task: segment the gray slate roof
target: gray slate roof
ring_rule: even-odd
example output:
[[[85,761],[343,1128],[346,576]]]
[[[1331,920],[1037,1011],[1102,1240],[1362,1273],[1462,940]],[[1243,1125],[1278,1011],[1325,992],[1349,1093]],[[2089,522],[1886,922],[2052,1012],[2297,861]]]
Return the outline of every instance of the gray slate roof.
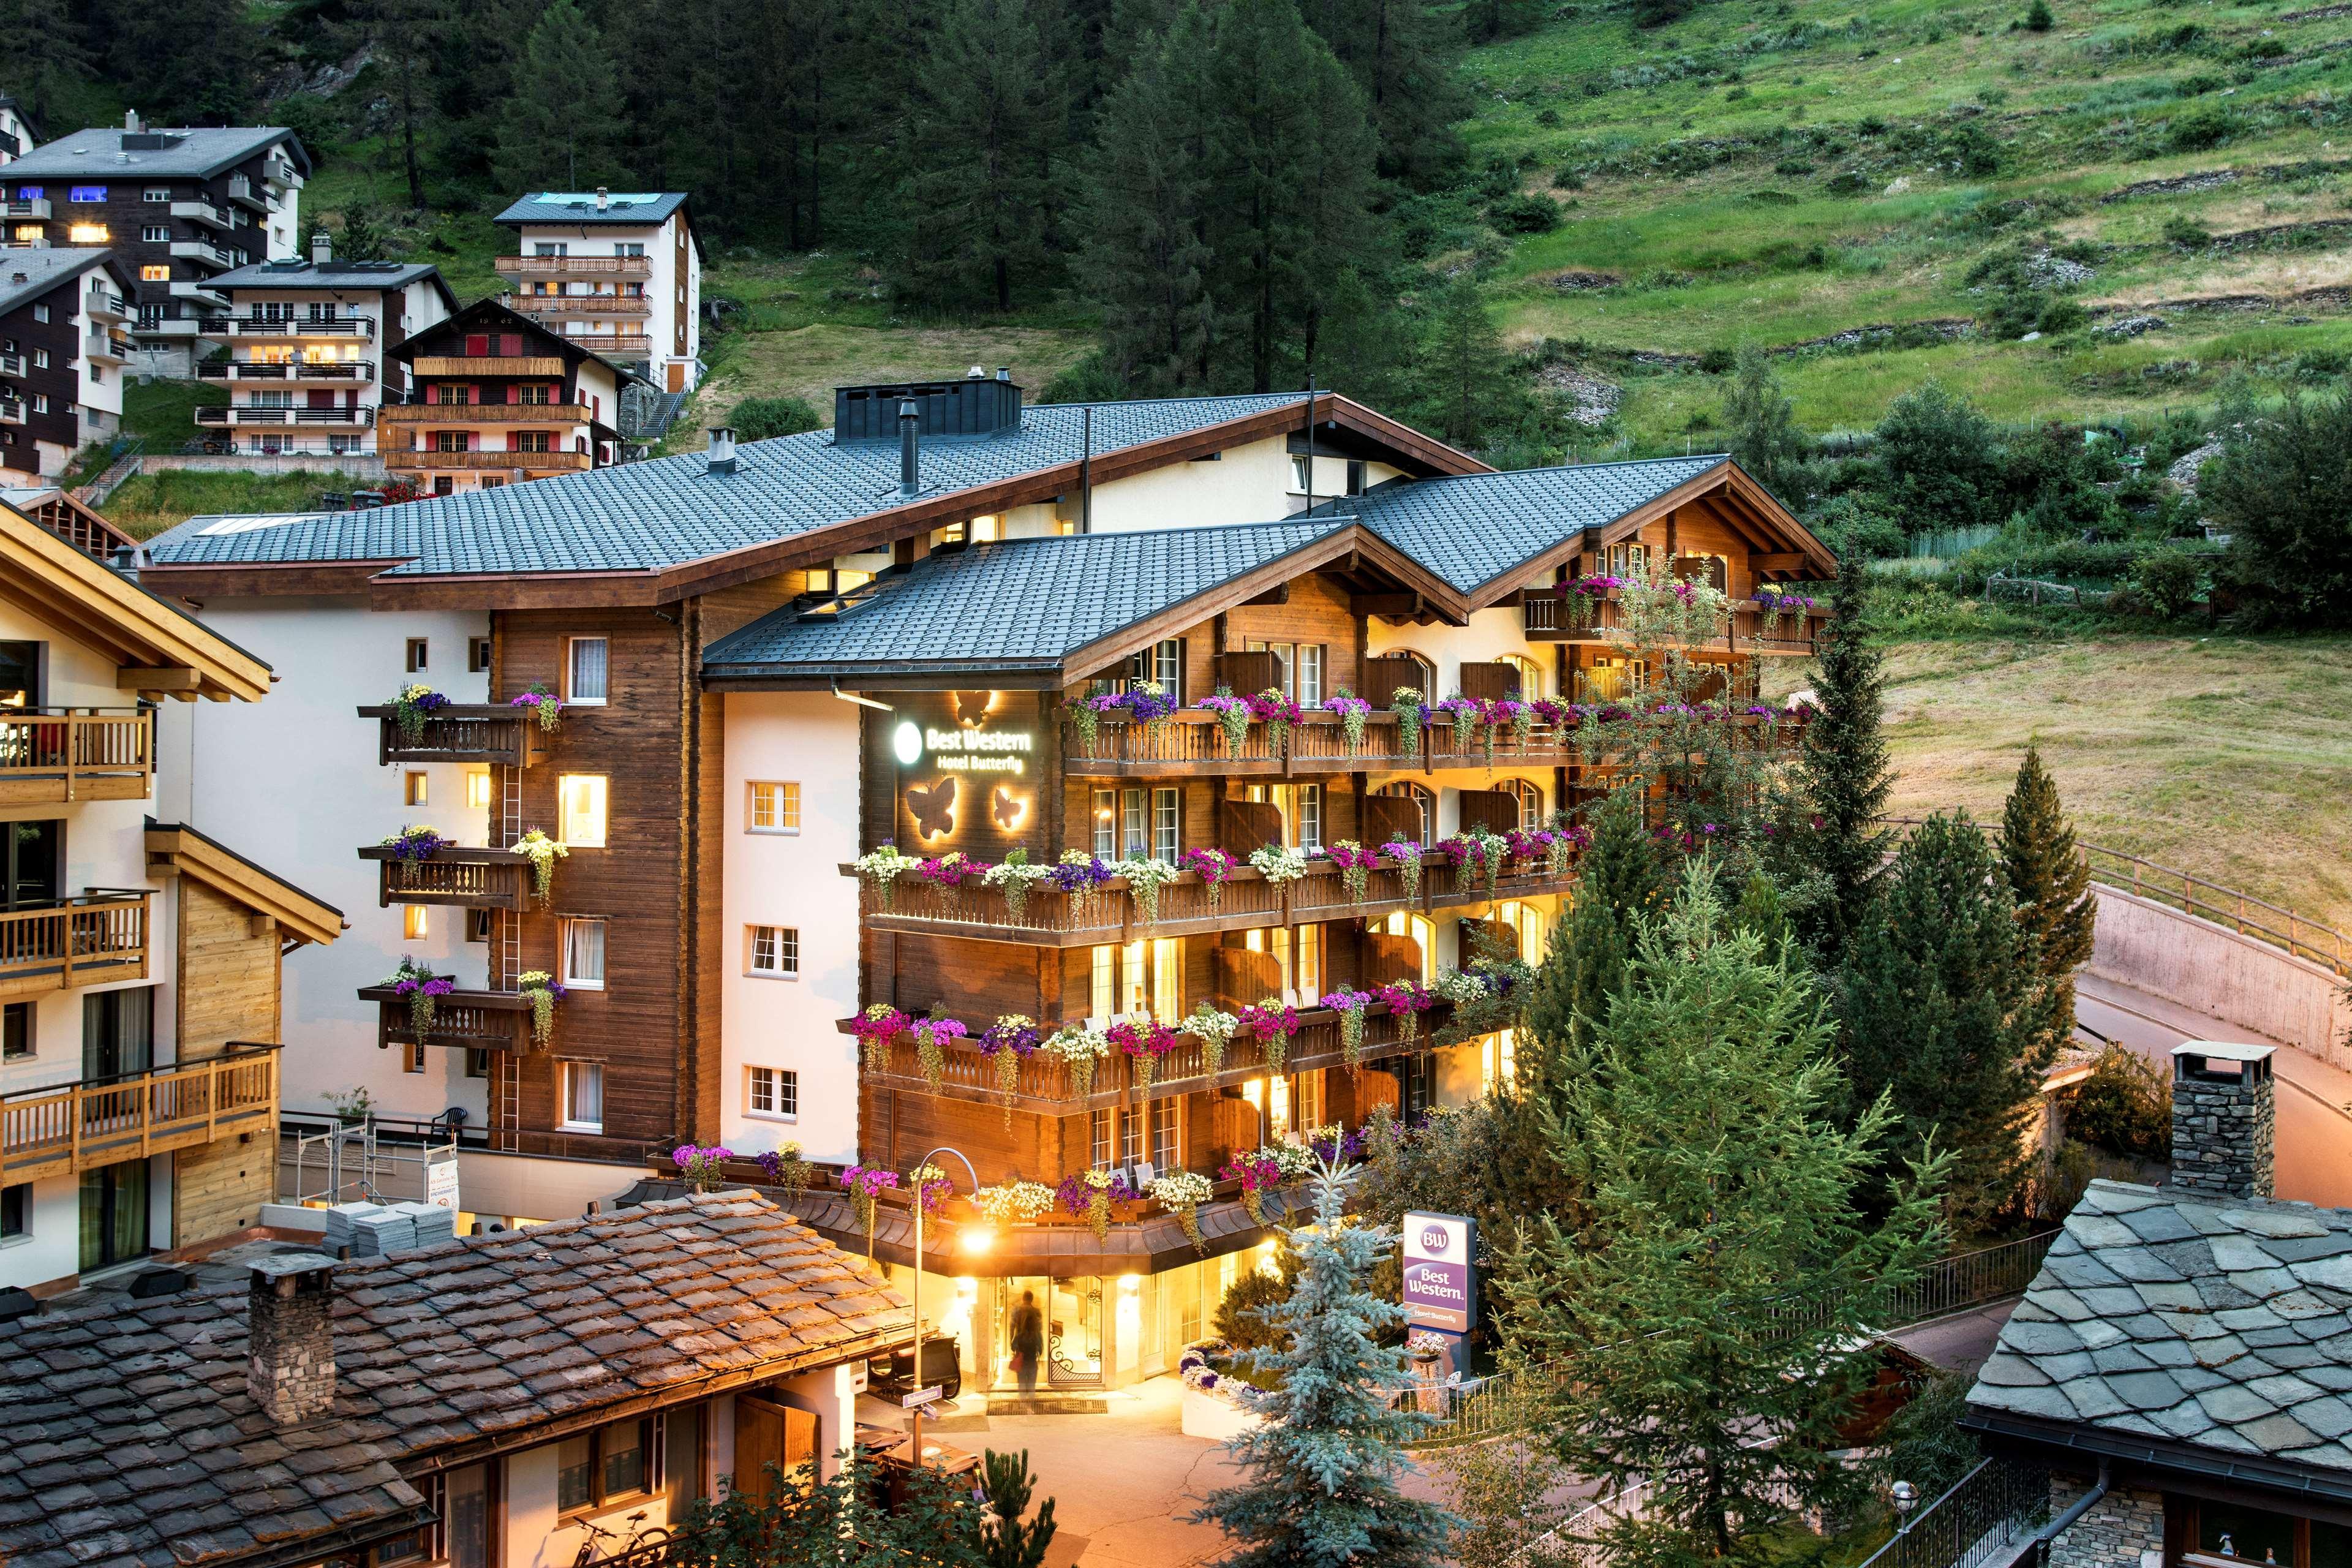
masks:
[[[180,139],[173,147],[124,150],[122,128],[81,129],[43,145],[8,165],[5,177],[11,184],[28,180],[79,180],[91,183],[137,180],[142,176],[209,177],[283,139],[289,145],[296,166],[307,174],[310,162],[294,132],[283,127],[151,128],[140,135],[163,135]]]
[[[579,193],[544,192],[528,194],[514,202],[493,220],[500,225],[542,225],[611,224],[635,226],[656,226],[665,221],[688,200],[687,192],[637,193],[607,192],[607,206],[599,210],[593,191]]]
[[[365,511],[193,519],[150,542],[154,561],[163,564],[404,561],[392,576],[485,572],[656,570],[868,515],[898,505],[898,453],[895,441],[835,444],[829,429],[739,446],[737,473],[709,474],[704,453],[689,453]],[[1082,405],[1047,405],[1025,409],[1018,430],[982,439],[925,442],[921,466],[927,497],[992,483],[1080,458]],[[1304,393],[1108,403],[1094,405],[1093,439],[1097,455],[1302,403]]]
[[[9,249],[0,256],[0,315],[12,311],[49,292],[107,259],[109,252],[102,248]],[[14,279],[21,273],[27,279],[20,284]]]
[[[2352,1468],[2352,1211],[2261,1199],[2236,1200],[2102,1180],[2092,1183],[1979,1375],[1969,1400],[1975,1409],[2170,1441],[2238,1456],[2263,1456],[2339,1473]]]
[[[152,1302],[110,1300],[102,1305],[23,1320],[0,1335],[0,1399],[10,1437],[0,1448],[0,1559],[15,1568],[204,1568],[347,1526],[398,1525],[424,1499],[394,1471],[396,1463],[461,1441],[523,1429],[719,1374],[832,1363],[903,1337],[910,1314],[870,1263],[835,1248],[766,1197],[740,1191],[656,1201],[589,1218],[439,1244],[335,1269],[338,1398],[331,1413],[282,1428],[264,1417],[246,1389],[247,1283],[234,1279]]]
[[[426,263],[382,263],[332,262],[321,268],[305,259],[287,259],[247,265],[214,277],[206,286],[217,289],[352,289],[375,290],[404,288],[413,282],[428,279],[441,284],[436,266]],[[442,282],[442,291],[455,307],[455,298]]]
[[[1432,478],[1384,486],[1317,508],[1317,515],[1354,513],[1375,533],[1416,559],[1456,589],[1466,593],[1525,564],[1531,557],[1586,529],[1601,527],[1727,460],[1718,455]]]
[[[803,622],[790,606],[776,611],[725,637],[706,653],[705,675],[873,673],[885,667],[948,670],[966,664],[996,670],[1027,662],[1055,663],[1069,652],[1290,553],[1349,524],[1344,517],[1270,523],[1015,540],[971,546],[964,552],[928,557],[901,578],[888,580],[871,602],[838,618]]]

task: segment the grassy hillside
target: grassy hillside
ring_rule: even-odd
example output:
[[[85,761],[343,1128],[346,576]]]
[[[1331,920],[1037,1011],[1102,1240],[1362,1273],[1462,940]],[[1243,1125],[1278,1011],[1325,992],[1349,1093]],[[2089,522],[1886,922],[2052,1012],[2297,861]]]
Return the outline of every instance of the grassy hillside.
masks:
[[[2281,15],[2276,6],[2148,0],[2061,0],[2050,32],[2011,27],[2025,7],[1948,6],[1907,0],[1703,5],[1682,22],[1644,33],[1616,9],[1570,5],[1538,34],[1475,53],[1467,66],[1481,107],[1468,134],[1477,153],[1517,166],[1522,187],[1562,202],[1566,222],[1492,257],[1491,292],[1512,341],[1622,387],[1619,428],[1645,445],[1670,445],[1714,414],[1723,353],[1750,342],[1779,353],[1802,422],[1815,432],[1865,426],[1923,376],[1941,376],[2000,419],[2079,418],[2206,399],[2232,367],[2275,384],[2338,374],[2352,354],[2352,30],[2338,6]],[[2079,303],[2088,322],[2027,343],[1982,321],[2021,283],[2026,295]]]

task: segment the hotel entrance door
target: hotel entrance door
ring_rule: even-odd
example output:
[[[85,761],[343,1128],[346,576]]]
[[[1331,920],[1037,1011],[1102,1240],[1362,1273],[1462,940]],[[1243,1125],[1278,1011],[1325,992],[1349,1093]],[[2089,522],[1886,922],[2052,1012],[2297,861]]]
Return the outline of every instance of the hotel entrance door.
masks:
[[[994,1310],[997,1386],[1001,1389],[1018,1389],[1020,1380],[1013,1366],[1012,1329],[1026,1291],[1043,1315],[1045,1344],[1036,1384],[1040,1388],[1100,1387],[1104,1378],[1103,1285],[1099,1279],[1050,1279],[1041,1277],[1015,1277],[996,1281]]]

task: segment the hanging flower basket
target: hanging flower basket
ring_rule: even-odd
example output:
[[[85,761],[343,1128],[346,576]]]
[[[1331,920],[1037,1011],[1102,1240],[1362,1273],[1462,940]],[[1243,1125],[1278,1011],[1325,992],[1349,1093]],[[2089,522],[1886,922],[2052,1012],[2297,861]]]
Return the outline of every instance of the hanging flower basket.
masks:
[[[914,1020],[910,1026],[916,1047],[919,1064],[928,1085],[935,1095],[944,1087],[945,1054],[950,1043],[967,1035],[967,1027],[960,1021],[943,1016],[936,1007],[929,1016]]]
[[[1343,686],[1335,696],[1321,704],[1325,710],[1337,714],[1339,718],[1347,754],[1352,758],[1360,753],[1371,705],[1369,701],[1353,694],[1349,689]]]
[[[380,983],[408,1001],[412,1034],[415,1044],[425,1044],[431,1032],[437,1000],[455,992],[454,981],[437,976],[432,969],[404,953],[395,973]]]
[[[1307,874],[1309,858],[1302,851],[1281,845],[1268,845],[1253,851],[1249,858],[1249,864],[1259,872],[1268,883],[1278,885],[1299,879]]]
[[[813,1169],[803,1156],[802,1145],[796,1141],[786,1141],[777,1150],[761,1152],[753,1159],[770,1184],[796,1195],[807,1188]]]
[[[1424,848],[1416,841],[1399,837],[1382,846],[1381,852],[1392,862],[1399,873],[1406,902],[1419,901]]]
[[[1297,1009],[1270,996],[1259,1005],[1244,1007],[1237,1018],[1240,1026],[1249,1028],[1261,1044],[1270,1072],[1278,1077],[1285,1072],[1289,1043],[1300,1026]]]
[[[553,869],[556,860],[568,857],[568,847],[548,837],[541,829],[534,827],[526,831],[512,847],[529,861],[532,869],[534,897],[543,907],[551,898]]]
[[[879,1074],[886,1065],[888,1044],[901,1032],[910,1027],[912,1021],[908,1015],[892,1005],[878,1003],[870,1005],[852,1021],[851,1031],[861,1042],[864,1070],[870,1074]]]
[[[1198,1217],[1198,1207],[1213,1196],[1213,1187],[1207,1178],[1196,1173],[1180,1171],[1158,1177],[1148,1187],[1148,1196],[1175,1213],[1187,1237],[1199,1254],[1205,1256],[1205,1246]]]
[[[1131,1058],[1138,1092],[1149,1098],[1160,1058],[1181,1041],[1179,1032],[1160,1025],[1149,1015],[1138,1013],[1110,1025],[1105,1033],[1107,1042]]]
[[[1154,857],[1125,859],[1115,867],[1116,875],[1126,879],[1130,900],[1147,927],[1157,925],[1160,889],[1182,875],[1178,867],[1163,859]]]
[[[555,1004],[567,996],[566,989],[547,972],[535,970],[522,973],[517,980],[519,992],[530,1001],[533,1021],[532,1032],[534,1043],[543,1048],[551,1043],[552,1022]]]
[[[451,842],[430,827],[405,825],[399,833],[381,840],[381,845],[392,848],[394,860],[411,863],[429,861]]]
[[[392,703],[396,728],[404,744],[415,746],[421,742],[427,718],[451,706],[451,699],[422,683],[411,683],[400,690]]]
[[[1418,1038],[1421,1014],[1430,1009],[1436,1000],[1434,994],[1411,980],[1402,980],[1377,988],[1374,994],[1377,999],[1388,1005],[1398,1025],[1401,1044],[1411,1045]]]
[[[1425,713],[1424,694],[1417,689],[1401,687],[1392,691],[1391,709],[1398,721],[1400,751],[1403,759],[1409,761],[1419,754]]]
[[[917,869],[921,864],[920,859],[901,853],[892,841],[886,840],[873,851],[857,858],[853,864],[853,868],[860,879],[875,889],[885,912],[892,908],[896,886],[900,874]]]
[[[1204,1069],[1213,1084],[1221,1073],[1227,1047],[1240,1022],[1235,1015],[1223,1013],[1204,1001],[1176,1027],[1201,1041]]]
[[[565,705],[560,698],[552,694],[544,683],[535,683],[524,692],[512,699],[509,704],[511,708],[527,710],[530,716],[535,717],[542,731],[551,735],[558,731],[561,712]]]
[[[972,1205],[984,1218],[997,1226],[1033,1222],[1051,1211],[1058,1200],[1055,1189],[1036,1182],[1016,1180],[975,1190],[971,1196]]]
[[[1066,1026],[1045,1040],[1043,1048],[1065,1063],[1076,1094],[1082,1100],[1091,1093],[1096,1067],[1110,1051],[1106,1033],[1076,1026]]]
[[[1033,1019],[1024,1015],[1004,1015],[977,1037],[977,1045],[983,1056],[993,1061],[997,1084],[1002,1098],[1004,1127],[1010,1130],[1012,1101],[1018,1089],[1021,1061],[1038,1051],[1040,1036]]]
[[[1197,708],[1215,714],[1225,740],[1229,760],[1238,758],[1245,742],[1252,715],[1250,704],[1247,700],[1234,697],[1227,688],[1220,687],[1215,693],[1196,704]]]
[[[1328,858],[1339,871],[1343,887],[1351,904],[1362,904],[1368,895],[1370,877],[1379,865],[1380,857],[1377,852],[1365,849],[1355,840],[1340,840],[1328,850]]]
[[[898,1190],[899,1180],[897,1173],[888,1169],[854,1164],[843,1172],[839,1183],[847,1194],[867,1237],[867,1257],[870,1262],[874,1254],[874,1242],[880,1193]]]
[[[1352,1077],[1360,1073],[1361,1054],[1365,1033],[1366,1009],[1376,998],[1370,993],[1346,987],[1320,998],[1322,1006],[1336,1010],[1339,1016],[1343,1059]]]
[[[1008,852],[1004,861],[985,870],[982,878],[983,886],[998,889],[1003,897],[1009,923],[1018,925],[1024,922],[1027,900],[1035,887],[1053,879],[1055,869],[1049,866],[1031,864],[1026,849],[1015,848]]]
[[[1220,848],[1198,847],[1185,852],[1180,861],[1181,867],[1199,876],[1204,887],[1209,909],[1213,911],[1220,908],[1224,885],[1239,864],[1234,858]]]

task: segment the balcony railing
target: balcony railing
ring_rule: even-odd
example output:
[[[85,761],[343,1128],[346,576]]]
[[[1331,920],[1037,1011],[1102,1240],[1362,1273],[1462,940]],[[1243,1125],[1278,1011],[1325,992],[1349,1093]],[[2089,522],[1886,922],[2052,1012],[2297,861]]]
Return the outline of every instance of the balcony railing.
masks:
[[[426,859],[401,858],[391,846],[377,845],[360,848],[361,858],[380,862],[380,905],[429,904],[520,911],[527,907],[530,873],[529,859],[516,850],[446,846]]]
[[[225,1056],[108,1078],[28,1090],[0,1097],[0,1179],[12,1184],[70,1174],[133,1158],[205,1144],[233,1135],[270,1129],[276,1119],[278,1098],[278,1047],[237,1043]]]
[[[196,367],[197,377],[206,380],[320,382],[373,382],[377,369],[374,362],[351,361],[320,362],[214,361],[200,363]]]
[[[974,882],[952,889],[902,874],[886,907],[875,886],[861,879],[862,916],[872,929],[951,935],[1047,947],[1093,945],[1417,910],[1424,913],[1570,890],[1576,881],[1575,865],[1555,874],[1542,860],[1511,859],[1498,871],[1491,889],[1483,878],[1458,878],[1446,852],[1432,850],[1423,862],[1417,892],[1407,898],[1403,872],[1384,859],[1370,874],[1364,899],[1351,900],[1336,868],[1314,861],[1304,877],[1275,884],[1249,868],[1232,872],[1213,907],[1208,886],[1190,871],[1160,889],[1157,921],[1146,922],[1118,878],[1087,892],[1066,893],[1043,885],[1029,891],[1018,921],[1013,921],[1003,889]]]
[[[574,425],[593,422],[594,416],[587,405],[573,404],[509,405],[429,404],[401,402],[388,404],[380,411],[379,423],[415,426],[474,426],[488,425]]]
[[[152,713],[142,710],[0,710],[0,804],[58,804],[97,799],[144,799],[151,793],[153,771]]]
[[[129,307],[122,297],[110,289],[91,287],[85,295],[84,310],[96,319],[119,321],[128,320],[131,313]]]
[[[379,721],[379,763],[434,762],[498,763],[523,768],[545,761],[547,734],[527,710],[502,705],[451,705],[425,718],[414,739],[404,733],[392,705],[362,706],[356,710],[359,717]]]
[[[250,337],[373,337],[375,323],[372,317],[342,317],[331,320],[295,320],[255,317],[217,316],[205,318],[205,331],[209,334]]]
[[[651,273],[651,260],[645,257],[549,256],[510,257],[498,257],[493,269],[501,276],[520,278],[541,277],[609,277],[627,279],[647,279]]]
[[[249,176],[236,173],[229,177],[227,190],[229,199],[263,211],[272,210],[267,195],[257,189]]]
[[[1530,642],[1624,644],[1632,637],[1619,590],[1610,589],[1597,595],[1563,595],[1529,589],[1519,600],[1523,631]],[[1767,654],[1811,654],[1817,635],[1830,618],[1826,605],[1773,613],[1751,599],[1732,602],[1724,619],[1706,638],[1690,646],[1735,653]]]
[[[131,352],[131,342],[127,333],[93,329],[85,334],[84,355],[90,360],[116,363],[127,363]]]
[[[26,374],[26,357],[21,351],[0,351],[0,375],[22,376]]]
[[[1090,743],[1071,724],[1064,727],[1064,762],[1068,773],[1078,776],[1207,775],[1315,775],[1361,770],[1439,769],[1606,763],[1611,727],[1627,718],[1622,710],[1600,709],[1601,741],[1598,752],[1587,756],[1580,713],[1563,713],[1559,723],[1535,721],[1523,738],[1506,727],[1495,732],[1491,755],[1484,734],[1457,735],[1450,721],[1425,721],[1416,744],[1406,750],[1397,714],[1381,709],[1368,713],[1362,741],[1351,750],[1337,716],[1318,712],[1289,727],[1286,740],[1277,747],[1267,725],[1254,722],[1238,748],[1230,749],[1214,713],[1182,710],[1156,725],[1101,720]],[[1801,712],[1768,715],[1733,708],[1718,721],[1735,731],[1763,731],[1759,742],[1779,742],[1795,737],[1805,720]]]
[[[1019,1073],[1008,1102],[1014,1108],[1055,1114],[1146,1097],[1132,1058],[1116,1052],[1098,1060],[1087,1093],[1080,1094],[1066,1062],[1040,1050],[1019,1059]],[[973,1102],[1008,1103],[996,1061],[962,1040],[945,1046],[940,1087],[935,1090],[924,1071],[911,1034],[902,1034],[887,1046],[879,1072],[864,1075],[867,1083]],[[1229,1040],[1217,1072],[1211,1074],[1201,1042],[1191,1037],[1155,1061],[1150,1096],[1213,1089],[1265,1075],[1271,1068],[1263,1043],[1245,1028]],[[1417,1016],[1412,1037],[1385,1002],[1367,1006],[1359,1065],[1421,1047],[1451,1020],[1451,1007],[1442,1002]],[[1299,1027],[1286,1043],[1283,1070],[1294,1072],[1346,1064],[1339,1014],[1331,1008],[1298,1008]],[[976,1034],[987,1022],[974,1019],[967,1025]]]
[[[561,356],[419,356],[411,366],[413,373],[420,378],[463,377],[545,377],[563,375],[566,363]]]
[[[26,422],[26,405],[21,398],[0,398],[0,424],[21,425]]]
[[[52,204],[47,197],[0,201],[0,218],[47,220],[52,216]]]
[[[227,216],[207,200],[193,197],[181,197],[169,204],[173,216],[193,220],[218,228],[229,228],[231,225]]]
[[[226,268],[233,268],[238,264],[236,255],[224,247],[201,240],[182,239],[169,242],[169,254],[176,258],[194,260]]]
[[[256,406],[248,405],[202,405],[194,409],[194,424],[201,426],[324,425],[373,425],[375,410],[372,407]]]
[[[415,1045],[498,1050],[524,1050],[530,1037],[532,1005],[529,997],[520,993],[456,990],[436,999],[429,1029],[421,1041],[415,1033],[410,999],[385,984],[358,988],[360,998],[379,1003],[379,1047]]]
[[[550,317],[578,316],[648,316],[656,301],[643,295],[585,294],[523,294],[500,296],[501,303],[520,313],[541,321]]]
[[[0,910],[0,996],[11,997],[147,976],[149,962],[148,939],[151,894],[145,890],[90,889],[79,897],[27,908]]]
[[[383,452],[383,459],[388,468],[411,471],[510,471],[535,470],[542,472],[584,470],[593,467],[593,454],[572,451],[476,451],[454,452],[420,448]]]

